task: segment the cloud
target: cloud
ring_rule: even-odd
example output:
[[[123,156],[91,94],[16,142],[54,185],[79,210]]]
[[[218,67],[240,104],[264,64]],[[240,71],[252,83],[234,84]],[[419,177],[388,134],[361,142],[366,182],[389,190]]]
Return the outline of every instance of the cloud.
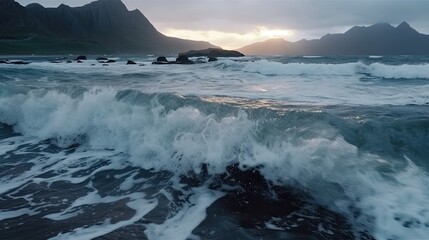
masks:
[[[246,32],[245,28],[252,28],[256,25],[261,25],[271,28],[280,28],[304,30],[333,27],[338,26],[365,25],[381,22],[390,22],[396,24],[403,21],[416,22],[427,22],[429,18],[427,11],[429,7],[429,1],[423,0],[300,0],[206,0],[183,0],[179,1],[163,0],[147,0],[139,3],[135,0],[128,0],[133,2],[133,7],[138,7],[154,21],[158,23],[163,27],[168,24],[171,28],[186,29],[193,28],[199,30],[210,28],[216,30],[226,30],[236,32]]]
[[[231,46],[236,45],[233,40],[239,38],[248,39],[257,28],[262,26],[268,29],[277,29],[292,30],[295,34],[288,40],[299,40],[299,38],[318,38],[327,33],[334,33],[341,32],[354,25],[369,25],[381,22],[396,24],[406,21],[418,30],[425,33],[429,33],[429,15],[427,11],[429,7],[429,0],[176,0],[123,0],[130,10],[139,8],[158,30],[164,33],[172,33],[174,29],[179,35],[187,31],[192,31],[192,36],[201,36],[205,35],[219,39],[230,36]],[[57,6],[65,0],[38,0],[42,5]],[[65,3],[74,6],[81,5],[91,0],[73,0]],[[34,0],[17,0],[23,4],[27,4]]]
[[[293,31],[284,29],[268,29],[264,27],[258,27],[251,31],[244,33],[240,33],[226,32],[211,30],[195,30],[173,29],[170,28],[163,31],[164,34],[181,38],[188,38],[196,40],[210,40],[210,42],[214,44],[222,47],[226,49],[236,49],[246,45],[272,38],[284,38],[286,39],[293,36]]]

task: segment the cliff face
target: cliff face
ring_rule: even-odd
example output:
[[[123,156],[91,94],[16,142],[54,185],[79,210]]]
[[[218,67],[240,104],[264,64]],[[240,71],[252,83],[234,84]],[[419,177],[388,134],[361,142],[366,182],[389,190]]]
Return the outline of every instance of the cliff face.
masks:
[[[270,40],[265,42],[258,43],[244,47],[238,50],[248,55],[424,55],[429,54],[429,36],[418,32],[407,23],[404,22],[396,27],[385,23],[377,24],[367,27],[360,27],[356,26],[350,29],[346,32],[342,34],[328,34],[317,40],[302,40],[297,42],[277,41]]]
[[[158,32],[145,16],[139,10],[129,11],[120,0],[100,0],[81,7],[73,8],[63,4],[56,8],[45,8],[38,4],[33,4],[23,7],[12,0],[0,0],[0,39],[19,39],[22,46],[24,41],[28,41],[28,50],[45,53],[50,50],[39,47],[41,39],[47,39],[47,47],[57,41],[56,52],[61,50],[61,44],[64,44],[64,50],[69,51],[74,48],[79,48],[78,45],[94,45],[93,50],[112,53],[150,53],[154,54],[161,53],[176,53],[192,49],[202,49],[214,46],[206,42],[184,40],[167,37]],[[3,45],[7,44],[12,45],[11,41],[7,41]],[[32,45],[34,39],[40,41]],[[2,53],[2,45],[0,41],[0,53]],[[21,54],[22,49],[15,49]]]
[[[33,26],[30,24],[33,22],[30,16],[26,12],[25,8],[19,4],[12,0],[0,0],[0,37],[4,39],[9,39],[20,38],[26,36]]]

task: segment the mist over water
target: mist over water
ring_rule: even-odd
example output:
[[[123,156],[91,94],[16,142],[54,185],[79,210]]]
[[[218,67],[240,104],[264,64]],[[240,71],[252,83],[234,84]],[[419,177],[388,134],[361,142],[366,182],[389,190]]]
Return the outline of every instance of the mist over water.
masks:
[[[396,239],[425,238],[429,233],[429,163],[429,58],[400,56],[324,57],[309,56],[257,58],[222,59],[218,62],[185,66],[177,65],[160,66],[150,65],[150,58],[134,58],[146,66],[127,66],[125,57],[117,57],[118,62],[105,67],[91,59],[82,63],[50,63],[48,57],[30,58],[32,63],[24,66],[0,65],[0,238],[27,239],[104,239],[262,239]]]

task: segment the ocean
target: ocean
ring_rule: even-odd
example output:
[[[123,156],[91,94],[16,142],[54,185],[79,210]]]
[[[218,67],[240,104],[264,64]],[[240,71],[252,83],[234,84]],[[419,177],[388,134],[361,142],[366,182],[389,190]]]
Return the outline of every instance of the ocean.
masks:
[[[422,56],[284,57],[265,57],[223,58],[216,62],[191,65],[150,65],[155,57],[112,56],[117,62],[104,66],[93,59],[79,63],[67,63],[59,57],[40,57],[30,56],[9,58],[30,61],[28,65],[0,64],[0,239],[159,239],[163,240],[230,239],[428,239],[429,226],[429,57]],[[130,59],[146,65],[124,65]]]

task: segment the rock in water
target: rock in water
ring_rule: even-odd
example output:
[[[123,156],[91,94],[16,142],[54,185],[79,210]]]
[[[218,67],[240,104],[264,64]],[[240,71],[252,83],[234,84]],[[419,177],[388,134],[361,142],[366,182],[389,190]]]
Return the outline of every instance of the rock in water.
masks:
[[[83,56],[79,56],[74,60],[87,60],[87,57],[82,55]]]
[[[220,49],[216,48],[208,48],[210,49],[198,50],[192,50],[184,53],[180,53],[179,56],[194,57],[207,57],[211,58],[211,57],[215,58],[220,57],[241,57],[245,56],[245,55],[237,51]]]
[[[100,61],[108,61],[109,59],[105,57],[99,57],[95,60]]]
[[[152,62],[152,64],[158,65],[169,64],[173,64],[177,62],[172,62],[168,61],[166,57],[162,56],[161,56],[157,58],[155,62]]]
[[[187,56],[180,55],[178,56],[180,57],[176,58],[176,63],[179,64],[194,64],[194,62],[190,60],[189,59]]]
[[[163,56],[159,56],[161,57],[158,57],[156,61],[159,62],[168,62],[167,58]]]
[[[211,62],[218,61],[218,59],[214,57],[210,57],[208,60],[208,62]]]
[[[128,60],[126,64],[127,65],[136,65],[137,63],[131,60]]]

